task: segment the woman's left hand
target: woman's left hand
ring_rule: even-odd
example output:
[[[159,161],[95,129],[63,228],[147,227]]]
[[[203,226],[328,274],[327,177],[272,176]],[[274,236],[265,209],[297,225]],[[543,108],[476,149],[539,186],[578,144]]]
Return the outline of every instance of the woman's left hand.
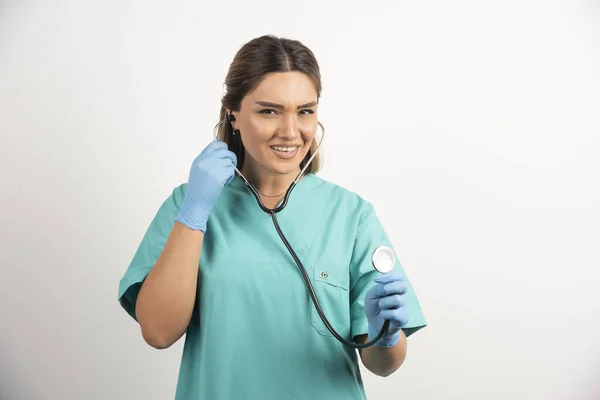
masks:
[[[407,285],[404,281],[404,276],[396,272],[392,272],[381,275],[375,279],[376,284],[366,293],[364,307],[366,315],[368,319],[368,341],[373,340],[379,333],[385,320],[389,320],[390,324],[388,330],[376,344],[382,347],[391,347],[397,344],[400,338],[400,330],[408,323],[409,317],[408,308],[406,302]]]

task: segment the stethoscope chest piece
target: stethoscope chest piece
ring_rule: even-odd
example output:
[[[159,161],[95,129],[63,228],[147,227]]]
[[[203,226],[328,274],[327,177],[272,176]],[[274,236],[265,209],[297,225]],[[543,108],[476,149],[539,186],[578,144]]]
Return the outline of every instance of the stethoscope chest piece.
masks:
[[[378,246],[374,251],[372,257],[372,263],[374,268],[378,271],[382,273],[386,273],[390,272],[394,268],[395,262],[395,255],[393,251],[390,247],[386,246]]]

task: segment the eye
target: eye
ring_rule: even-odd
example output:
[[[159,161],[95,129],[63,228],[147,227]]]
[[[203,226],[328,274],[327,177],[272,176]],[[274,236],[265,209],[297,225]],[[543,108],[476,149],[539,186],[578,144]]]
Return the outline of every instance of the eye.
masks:
[[[304,109],[306,110],[301,110],[300,114],[301,113],[303,115],[309,115],[314,114],[314,111],[310,109]]]
[[[264,109],[259,111],[259,114],[269,115],[273,115],[277,112],[275,110],[269,109]]]

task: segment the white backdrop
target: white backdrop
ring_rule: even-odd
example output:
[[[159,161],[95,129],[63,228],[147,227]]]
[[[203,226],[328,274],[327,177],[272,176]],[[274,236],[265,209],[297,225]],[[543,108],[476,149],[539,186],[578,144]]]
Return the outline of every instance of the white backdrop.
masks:
[[[155,212],[174,186],[186,181],[190,162],[210,140],[218,115],[226,69],[242,43],[266,33],[302,40],[315,52],[322,69],[324,89],[319,116],[327,128],[322,177],[358,193],[373,203],[416,289],[430,326],[409,338],[408,360],[394,375],[383,379],[363,370],[368,399],[600,399],[600,211],[600,6],[597,1],[419,2],[282,2],[36,1],[0,1],[0,396],[1,400],[108,399],[171,399],[174,395],[183,340],[163,352],[145,345],[138,326],[117,304],[117,285]]]

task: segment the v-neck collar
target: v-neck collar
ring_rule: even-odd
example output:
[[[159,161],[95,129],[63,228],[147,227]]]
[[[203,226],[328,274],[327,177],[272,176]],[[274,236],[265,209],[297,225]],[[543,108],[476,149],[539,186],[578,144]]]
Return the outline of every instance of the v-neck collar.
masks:
[[[302,197],[299,193],[303,193],[311,187],[314,183],[316,177],[313,173],[309,173],[304,175],[296,185],[291,194],[287,204],[285,208],[280,212],[282,213],[290,206],[293,200],[297,197]],[[235,174],[234,178],[232,180],[229,185],[235,192],[245,192],[246,196],[251,196],[256,203],[256,200],[253,194],[250,189],[239,175]],[[256,206],[260,208],[257,202]],[[298,201],[302,201],[299,198]]]
[[[307,255],[314,236],[319,228],[318,222],[321,220],[328,196],[314,196],[314,192],[319,185],[319,178],[312,173],[308,173],[302,178],[291,193],[285,208],[277,214],[277,219],[286,237],[293,247],[297,255],[303,260]],[[227,187],[230,192],[228,204],[234,207],[225,211],[235,223],[236,229],[246,235],[259,235],[262,243],[269,243],[271,258],[279,253],[282,260],[290,259],[288,252],[273,226],[273,222],[260,207],[253,194],[242,179],[237,174]]]

